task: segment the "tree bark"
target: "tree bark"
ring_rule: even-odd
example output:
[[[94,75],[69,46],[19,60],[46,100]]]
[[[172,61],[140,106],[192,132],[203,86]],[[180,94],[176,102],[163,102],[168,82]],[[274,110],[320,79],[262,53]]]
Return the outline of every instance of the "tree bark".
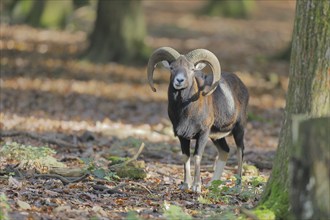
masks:
[[[329,1],[309,0],[302,0],[296,2],[296,14],[294,28],[290,69],[288,94],[286,99],[285,118],[282,126],[277,153],[273,164],[273,168],[271,176],[264,191],[262,199],[258,207],[272,210],[276,214],[277,218],[283,219],[288,216],[290,207],[289,200],[290,176],[288,169],[289,159],[293,152],[292,143],[292,116],[296,114],[305,114],[310,117],[318,117],[325,116],[330,114],[330,49],[329,31],[330,11]]]
[[[292,133],[299,132],[297,139],[293,138],[294,146],[294,152],[290,162],[290,174],[292,174],[292,178],[290,194],[290,200],[292,207],[293,216],[297,219],[330,219],[330,153],[330,139],[328,135],[330,134],[330,117],[320,118],[309,119],[300,123],[299,128],[294,129]]]
[[[84,56],[91,61],[102,62],[107,62],[111,61],[127,63],[141,60],[146,61],[148,56],[144,42],[144,39],[146,34],[143,11],[141,1],[131,0],[116,0],[106,1],[98,0],[97,17],[94,29],[90,37],[90,45]]]
[[[41,25],[41,20],[42,14],[44,10],[46,1],[33,1],[31,8],[26,18],[25,23],[31,26],[36,27],[40,27]]]

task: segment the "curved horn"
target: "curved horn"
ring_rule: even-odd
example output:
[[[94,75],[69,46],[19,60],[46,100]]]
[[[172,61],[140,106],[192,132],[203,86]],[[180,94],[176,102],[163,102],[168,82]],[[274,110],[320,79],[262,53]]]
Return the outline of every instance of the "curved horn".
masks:
[[[202,96],[207,96],[213,93],[217,86],[221,77],[221,68],[220,63],[216,56],[211,52],[209,50],[203,49],[196,49],[186,54],[186,56],[190,62],[191,61],[194,65],[200,62],[204,62],[210,65],[211,69],[212,69],[213,79],[212,85],[208,91],[203,91]]]
[[[177,51],[172,48],[168,47],[162,47],[155,50],[149,59],[148,64],[147,70],[148,78],[148,82],[152,90],[152,91],[156,92],[156,90],[153,84],[153,73],[156,66],[158,62],[165,60],[169,62],[170,63],[178,58],[180,55]]]

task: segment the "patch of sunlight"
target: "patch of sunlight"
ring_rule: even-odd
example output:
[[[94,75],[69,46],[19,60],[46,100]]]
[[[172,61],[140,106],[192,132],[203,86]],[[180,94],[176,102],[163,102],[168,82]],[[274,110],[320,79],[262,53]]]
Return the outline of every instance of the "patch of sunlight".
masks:
[[[0,36],[4,38],[6,37],[10,37],[14,39],[14,40],[23,41],[29,41],[36,42],[40,41],[44,42],[44,41],[57,43],[70,44],[85,41],[87,36],[85,32],[79,31],[73,33],[71,32],[54,30],[46,29],[37,29],[32,27],[26,26],[22,26],[22,25],[14,27],[10,25],[2,24],[1,25],[1,29]]]
[[[160,141],[169,141],[174,139],[174,137],[165,134],[161,134],[153,130],[152,127],[146,124],[138,125],[125,124],[120,122],[114,122],[108,119],[101,121],[89,121],[59,120],[39,117],[27,116],[27,117],[14,114],[0,112],[0,120],[2,123],[2,130],[24,130],[42,132],[58,132],[59,130],[64,131],[83,131],[87,130],[91,132],[99,133],[108,136],[114,136],[120,138],[126,138],[132,136],[138,138],[148,138],[148,140],[157,142]]]
[[[94,80],[87,81],[83,81],[68,79],[59,79],[37,78],[33,79],[25,77],[14,77],[16,78],[4,79],[1,80],[1,87],[4,89],[12,89],[25,91],[26,90],[36,90],[46,92],[50,92],[65,95],[69,93],[73,93],[93,95],[93,96],[110,98],[114,100],[132,100],[153,101],[166,100],[167,94],[167,85],[158,85],[158,91],[157,95],[153,95],[147,83],[145,84],[131,84],[128,82],[124,82],[108,83],[100,81]]]

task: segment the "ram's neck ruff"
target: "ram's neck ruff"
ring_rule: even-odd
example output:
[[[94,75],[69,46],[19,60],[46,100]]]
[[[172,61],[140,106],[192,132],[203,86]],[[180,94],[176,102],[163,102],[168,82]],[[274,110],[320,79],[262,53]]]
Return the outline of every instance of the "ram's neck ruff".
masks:
[[[194,78],[193,85],[183,89],[176,89],[171,83],[169,86],[168,90],[168,94],[169,102],[173,102],[173,104],[178,105],[181,107],[186,107],[190,104],[197,101],[200,96],[200,91],[198,85],[198,84]]]

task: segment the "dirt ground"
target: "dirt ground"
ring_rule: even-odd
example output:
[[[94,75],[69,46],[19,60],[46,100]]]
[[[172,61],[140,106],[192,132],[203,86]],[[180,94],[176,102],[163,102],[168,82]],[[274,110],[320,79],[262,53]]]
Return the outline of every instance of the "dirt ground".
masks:
[[[119,219],[126,218],[129,211],[135,211],[134,217],[149,218],[164,218],[164,202],[179,206],[188,214],[197,218],[211,218],[222,213],[230,206],[235,213],[240,212],[236,207],[252,207],[258,199],[246,201],[239,199],[230,205],[220,200],[209,204],[203,204],[196,193],[179,191],[177,186],[183,178],[183,168],[181,164],[179,143],[174,136],[167,114],[167,95],[168,72],[159,68],[156,73],[157,93],[152,93],[146,82],[146,67],[125,66],[115,63],[101,65],[77,60],[76,56],[86,47],[87,33],[81,32],[42,30],[20,25],[11,26],[1,23],[0,41],[1,55],[0,127],[2,132],[15,131],[35,132],[41,137],[54,137],[74,144],[78,140],[82,144],[65,147],[54,144],[47,144],[58,153],[54,157],[70,166],[83,167],[78,158],[90,158],[102,165],[107,164],[109,156],[133,157],[141,143],[145,143],[145,147],[138,159],[145,161],[147,176],[144,180],[132,180],[123,178],[115,181],[98,180],[90,177],[80,182],[65,184],[57,179],[47,178],[26,178],[16,179],[0,178],[0,192],[6,195],[11,210],[9,214],[12,219],[55,219],[80,218]],[[207,48],[219,57],[223,71],[235,72],[247,86],[250,92],[249,119],[246,127],[245,144],[245,163],[256,165],[265,179],[269,175],[279,135],[288,81],[289,61],[273,59],[289,45],[292,33],[295,1],[257,1],[256,10],[252,17],[246,20],[211,17],[198,15],[197,11],[202,7],[204,1],[144,1],[148,34],[145,42],[152,48],[168,45],[183,53],[196,48]],[[202,160],[202,176],[204,185],[210,178],[215,151],[209,142]],[[24,136],[1,138],[1,147],[7,142],[13,141],[27,145],[45,146],[45,142]],[[223,179],[229,179],[235,171],[236,160],[234,142],[230,136],[229,141],[232,152]],[[119,193],[99,191],[93,187],[96,183],[110,188],[125,183],[122,187],[118,187]],[[0,169],[13,165],[7,160],[1,159]],[[209,190],[203,187],[202,196],[207,197]],[[23,207],[18,201],[23,201],[29,204],[30,208]]]

